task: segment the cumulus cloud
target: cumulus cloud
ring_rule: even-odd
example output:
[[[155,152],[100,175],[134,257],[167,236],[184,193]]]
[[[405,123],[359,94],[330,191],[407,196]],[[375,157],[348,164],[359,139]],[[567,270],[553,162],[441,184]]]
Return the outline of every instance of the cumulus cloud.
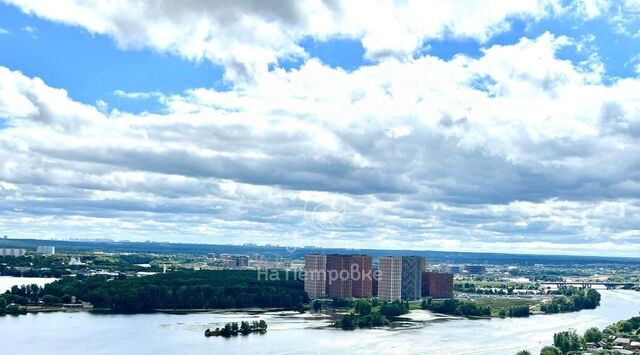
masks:
[[[390,57],[405,60],[422,47],[425,40],[445,37],[470,38],[483,41],[510,28],[510,20],[515,18],[535,20],[551,16],[563,10],[559,2],[552,0],[539,1],[535,0],[505,1],[498,6],[492,1],[424,1],[420,0],[402,1],[328,1],[316,0],[294,1],[214,1],[204,0],[182,1],[153,1],[141,0],[91,1],[63,0],[54,2],[43,0],[2,0],[20,8],[25,13],[83,28],[93,33],[112,36],[121,48],[147,48],[172,53],[191,60],[208,60],[226,67],[226,77],[232,79],[252,77],[267,71],[268,66],[284,59],[299,57],[306,58],[307,54],[298,42],[305,38],[324,40],[331,38],[351,38],[361,40],[368,58],[378,60]]]
[[[299,69],[268,71],[249,83],[240,83],[227,92],[204,88],[162,98],[163,114],[111,112],[74,101],[65,91],[6,68],[0,68],[0,116],[8,118],[8,126],[0,131],[0,228],[14,235],[99,236],[107,230],[124,239],[146,239],[159,233],[170,239],[271,242],[284,236],[292,243],[344,246],[510,251],[586,253],[599,254],[604,247],[619,254],[634,255],[640,250],[640,141],[640,80],[627,78],[605,86],[599,72],[556,57],[562,47],[579,45],[571,39],[546,33],[535,39],[522,38],[517,44],[487,47],[477,59],[458,55],[449,61],[427,55],[407,61],[385,61],[348,72],[309,58]]]
[[[458,54],[448,61],[421,52],[426,40],[444,38],[471,38],[481,43],[510,28],[511,19],[537,20],[568,13],[588,21],[618,11],[607,1],[512,1],[491,7],[485,2],[434,1],[372,2],[294,1],[261,2],[171,1],[39,1],[3,0],[30,14],[112,37],[122,49],[149,48],[196,61],[207,60],[222,65],[233,84],[225,90],[194,88],[179,94],[114,91],[114,96],[134,100],[158,100],[162,112],[133,114],[112,109],[101,99],[94,106],[75,101],[65,90],[6,67],[0,67],[0,225],[2,232],[16,236],[105,237],[105,231],[120,239],[167,239],[212,242],[283,242],[300,245],[391,248],[548,252],[635,255],[640,251],[640,79],[603,79],[603,64],[591,37],[575,39],[548,33],[507,45],[484,46],[476,58]],[[299,42],[309,38],[321,41],[338,37],[360,40],[371,63],[349,71],[331,67],[306,53]],[[566,48],[589,52],[587,61],[575,63],[557,56]],[[304,58],[299,67],[285,70],[277,63],[290,58]],[[611,21],[630,35],[632,27],[626,18]]]

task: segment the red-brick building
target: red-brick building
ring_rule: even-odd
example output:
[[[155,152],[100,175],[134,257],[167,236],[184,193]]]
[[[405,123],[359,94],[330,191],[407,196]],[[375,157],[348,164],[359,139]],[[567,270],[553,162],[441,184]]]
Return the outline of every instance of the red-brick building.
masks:
[[[372,284],[373,280],[372,267],[372,260],[371,256],[365,255],[350,255],[351,265],[352,293],[352,297],[361,298],[372,297]]]
[[[326,278],[327,286],[326,290],[328,298],[348,298],[352,297],[351,261],[351,256],[347,255],[329,254],[326,259],[326,266],[327,274]]]
[[[453,274],[448,273],[428,272],[422,272],[422,297],[427,297],[425,296],[436,298],[453,298]]]
[[[328,298],[349,298],[351,297],[364,298],[372,296],[372,285],[373,281],[372,266],[372,258],[367,255],[345,255],[331,254],[326,256],[326,293]]]

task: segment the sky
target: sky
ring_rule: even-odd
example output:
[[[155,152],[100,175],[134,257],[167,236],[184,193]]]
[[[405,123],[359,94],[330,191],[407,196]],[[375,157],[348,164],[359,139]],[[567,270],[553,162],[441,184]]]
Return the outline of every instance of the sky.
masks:
[[[39,238],[99,238],[228,244],[256,243],[298,246],[626,256],[640,256],[640,1],[575,0],[507,1],[366,0],[183,1],[127,0],[0,0],[0,236]]]

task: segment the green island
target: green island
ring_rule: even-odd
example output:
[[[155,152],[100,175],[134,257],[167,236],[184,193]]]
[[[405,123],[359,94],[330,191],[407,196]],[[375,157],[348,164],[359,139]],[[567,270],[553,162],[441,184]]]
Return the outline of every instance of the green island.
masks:
[[[214,330],[206,329],[204,333],[205,337],[218,336],[228,337],[240,335],[247,335],[253,332],[258,332],[262,334],[266,333],[267,329],[267,323],[263,320],[258,321],[254,321],[250,323],[246,321],[243,321],[239,324],[236,322],[227,323],[223,328],[215,328]]]
[[[525,299],[485,298],[481,298],[474,300],[451,299],[441,300],[424,299],[421,304],[421,308],[427,310],[437,313],[460,316],[481,317],[528,317],[532,312],[532,310],[547,314],[570,312],[578,311],[584,309],[593,309],[600,305],[601,294],[596,289],[584,289],[572,287],[564,287],[552,293],[554,296],[547,302],[542,303],[537,301]]]
[[[99,275],[90,277],[66,277],[41,287],[34,285],[15,287],[0,296],[0,304],[53,306],[68,303],[74,298],[79,302],[87,302],[96,308],[124,313],[148,312],[153,311],[225,309],[236,308],[264,307],[301,310],[309,300],[302,283],[282,271],[279,280],[259,280],[255,271],[234,270],[214,271],[189,271],[185,270],[142,277],[112,277]]]
[[[588,288],[584,289],[581,289],[573,287],[563,287],[553,293],[558,296],[552,298],[550,302],[541,304],[541,311],[545,313],[561,313],[578,311],[584,309],[594,309],[600,305],[601,295],[597,290]]]
[[[573,330],[564,331],[554,334],[553,339],[553,346],[546,346],[541,350],[540,355],[556,355],[584,353],[609,355],[618,354],[624,354],[635,355],[640,354],[640,317],[633,317],[629,319],[617,322],[608,326],[603,331],[596,327],[592,327],[586,330],[582,335]],[[532,355],[528,350],[522,350],[515,355]]]
[[[334,323],[332,326],[346,330],[352,330],[358,328],[368,328],[389,325],[392,318],[408,313],[410,308],[409,303],[400,301],[386,302],[381,302],[375,299],[339,300],[335,299],[332,304],[336,307],[347,307],[351,308],[350,312]],[[313,306],[314,310],[318,309],[318,303],[314,302]]]

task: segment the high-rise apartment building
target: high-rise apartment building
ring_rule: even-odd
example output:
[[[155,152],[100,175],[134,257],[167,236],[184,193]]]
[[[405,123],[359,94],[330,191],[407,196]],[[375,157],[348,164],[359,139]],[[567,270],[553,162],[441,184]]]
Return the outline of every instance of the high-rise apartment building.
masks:
[[[350,264],[352,288],[352,297],[362,298],[371,297],[372,295],[372,284],[373,280],[372,269],[372,260],[371,256],[365,255],[350,255]]]
[[[378,298],[382,300],[391,301],[401,299],[402,271],[402,257],[394,257],[388,256],[386,257],[380,257],[378,263],[379,267],[378,290]]]
[[[352,297],[351,259],[351,255],[345,255],[331,254],[326,256],[327,284],[327,296],[331,298],[348,298]]]
[[[421,298],[422,286],[422,269],[425,262],[425,258],[421,256],[402,256],[401,281],[401,298],[404,300],[413,300]]]
[[[304,288],[310,298],[314,299],[326,297],[326,272],[327,256],[318,254],[310,254],[305,256],[304,277]]]

